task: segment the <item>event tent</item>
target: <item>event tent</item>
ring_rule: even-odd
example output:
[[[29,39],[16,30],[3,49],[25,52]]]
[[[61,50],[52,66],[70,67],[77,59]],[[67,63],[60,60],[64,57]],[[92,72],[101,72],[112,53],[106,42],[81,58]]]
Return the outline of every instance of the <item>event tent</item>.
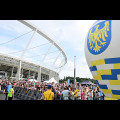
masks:
[[[33,82],[39,82],[37,80],[33,79],[28,79],[28,81]]]
[[[55,82],[53,83],[57,83],[57,82],[53,77],[48,81],[43,81],[49,83]]]
[[[82,85],[95,85],[95,84],[88,80],[86,80],[80,83]]]
[[[49,81],[45,81],[43,82],[49,83]]]

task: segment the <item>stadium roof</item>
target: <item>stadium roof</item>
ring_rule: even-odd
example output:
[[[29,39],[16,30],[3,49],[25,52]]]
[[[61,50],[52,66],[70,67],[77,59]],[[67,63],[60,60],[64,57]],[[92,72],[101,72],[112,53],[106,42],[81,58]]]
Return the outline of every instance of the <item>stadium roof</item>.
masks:
[[[0,24],[0,54],[3,54],[7,56],[7,55],[16,58],[24,60],[37,64],[39,64],[46,67],[56,71],[59,72],[67,62],[67,57],[61,47],[51,38],[45,33],[40,30],[39,28],[28,21],[24,20],[8,20],[2,21],[1,19]]]

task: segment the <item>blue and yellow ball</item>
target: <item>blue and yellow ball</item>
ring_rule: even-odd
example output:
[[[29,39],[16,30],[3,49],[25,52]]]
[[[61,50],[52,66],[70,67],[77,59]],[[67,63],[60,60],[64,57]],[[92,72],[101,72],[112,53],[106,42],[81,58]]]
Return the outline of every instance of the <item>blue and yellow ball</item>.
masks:
[[[95,22],[88,32],[85,43],[85,54],[87,62],[91,72],[94,79],[98,85],[100,89],[105,95],[106,96],[105,100],[116,100],[120,99],[120,20],[100,20],[96,22]]]

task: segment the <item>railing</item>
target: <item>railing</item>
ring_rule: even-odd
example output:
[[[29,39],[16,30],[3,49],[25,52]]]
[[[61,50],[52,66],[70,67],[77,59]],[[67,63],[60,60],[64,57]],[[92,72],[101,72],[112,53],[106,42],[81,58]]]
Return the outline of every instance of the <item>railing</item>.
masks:
[[[41,92],[42,91],[28,89],[26,88],[15,87],[14,90],[14,97],[19,99],[22,100],[40,100],[42,95]]]

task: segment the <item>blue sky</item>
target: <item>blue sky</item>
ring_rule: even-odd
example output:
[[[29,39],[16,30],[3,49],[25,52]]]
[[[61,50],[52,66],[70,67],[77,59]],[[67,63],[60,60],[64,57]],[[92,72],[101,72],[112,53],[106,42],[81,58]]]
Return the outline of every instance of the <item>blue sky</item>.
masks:
[[[76,56],[76,76],[81,77],[87,77],[92,78],[92,76],[90,72],[87,64],[85,59],[84,50],[84,45],[86,36],[89,29],[96,20],[28,20],[32,23],[36,25],[44,32],[48,35],[63,49],[67,56],[68,62],[60,74],[60,78],[62,78],[65,76],[73,76],[74,74],[74,56]],[[8,20],[6,21],[0,20],[0,43],[3,43],[3,39],[4,41],[4,42],[9,40],[29,31],[31,30],[20,24],[18,23],[20,22],[10,20],[9,22]],[[24,37],[23,41],[15,40],[17,41],[12,43],[14,43],[14,50],[10,43],[6,46],[0,46],[1,50],[12,52],[22,50],[25,46],[30,37],[29,36],[29,34],[32,34],[32,32],[28,34],[28,36]],[[35,37],[38,39],[44,39],[44,43],[47,43],[48,41],[41,37],[42,38]],[[53,52],[55,49],[56,48],[53,48]],[[38,44],[36,40],[36,45]],[[43,44],[42,42],[41,40],[41,44]],[[36,51],[37,53],[37,48]]]

